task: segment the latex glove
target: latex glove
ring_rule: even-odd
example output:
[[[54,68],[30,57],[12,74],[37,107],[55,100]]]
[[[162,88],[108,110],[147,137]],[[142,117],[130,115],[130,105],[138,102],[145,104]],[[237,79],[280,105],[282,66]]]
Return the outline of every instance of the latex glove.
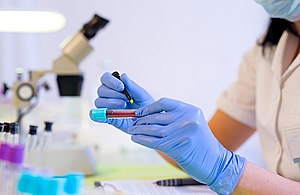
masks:
[[[113,76],[108,71],[102,75],[101,80],[102,86],[101,84],[97,91],[99,97],[95,101],[94,103],[97,108],[120,109],[136,109],[150,104],[154,102],[154,100],[148,92],[130,79],[125,73],[121,75],[121,81]],[[131,118],[127,119],[111,119],[96,121],[97,122],[110,124],[120,129],[125,132],[127,132],[128,127],[132,125],[132,124],[136,119]],[[121,93],[124,89],[124,85],[126,86],[126,90],[130,93],[134,101],[132,105],[129,101],[123,93]]]
[[[132,140],[135,142],[145,146],[151,148],[164,152],[176,161],[185,172],[198,181],[208,184],[210,188],[220,194],[230,194],[234,189],[243,171],[245,163],[245,159],[230,151],[224,148],[212,133],[200,109],[188,104],[178,101],[164,98],[152,104],[137,110],[136,114],[141,117],[136,120],[132,127],[128,128],[128,133],[132,134]]]

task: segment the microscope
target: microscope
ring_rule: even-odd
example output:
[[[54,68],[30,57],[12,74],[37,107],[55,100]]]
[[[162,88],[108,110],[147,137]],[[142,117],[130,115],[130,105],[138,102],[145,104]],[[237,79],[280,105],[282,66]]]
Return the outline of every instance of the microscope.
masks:
[[[38,84],[38,80],[44,75],[49,73],[53,73],[57,75],[57,82],[60,96],[80,96],[83,80],[83,76],[80,71],[78,67],[81,62],[88,56],[93,49],[89,44],[89,40],[93,38],[97,33],[100,30],[106,26],[109,21],[95,14],[91,21],[85,24],[79,32],[74,35],[71,39],[63,41],[62,50],[63,54],[58,58],[54,61],[52,70],[30,71],[29,76],[29,81],[25,82],[20,80],[14,83],[13,88],[13,104],[16,108],[21,109],[25,108],[30,106],[30,101],[38,96],[38,89],[42,86]]]
[[[43,75],[51,73],[56,75],[59,92],[60,96],[80,96],[82,85],[84,78],[78,67],[81,62],[90,54],[93,49],[89,44],[89,40],[93,38],[97,33],[100,30],[106,26],[109,21],[95,14],[93,18],[87,23],[83,25],[82,29],[70,38],[63,41],[62,44],[62,55],[53,61],[53,68],[50,70],[37,70],[29,72],[29,81],[23,81],[19,74],[17,81],[14,83],[12,88],[13,92],[13,106],[18,109],[18,116],[16,122],[20,123],[20,138],[25,136],[25,133],[22,131],[21,124],[22,117],[34,108],[37,102],[39,91],[42,88],[49,89],[48,85],[45,83],[40,84],[39,80]],[[54,170],[58,174],[65,174],[65,171],[70,170],[76,170],[81,171],[87,175],[92,175],[95,171],[95,164],[88,147],[78,144],[76,145],[55,146],[47,152],[47,163],[45,166],[49,167]],[[9,90],[5,84],[5,90]],[[75,158],[80,158],[80,160]]]

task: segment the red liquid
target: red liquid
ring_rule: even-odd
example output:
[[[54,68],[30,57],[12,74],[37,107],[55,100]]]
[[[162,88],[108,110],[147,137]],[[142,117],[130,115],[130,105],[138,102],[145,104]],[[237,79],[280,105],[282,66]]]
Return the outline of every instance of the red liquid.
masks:
[[[136,118],[139,117],[135,115],[135,111],[137,110],[107,110],[106,113],[106,117],[109,118]]]

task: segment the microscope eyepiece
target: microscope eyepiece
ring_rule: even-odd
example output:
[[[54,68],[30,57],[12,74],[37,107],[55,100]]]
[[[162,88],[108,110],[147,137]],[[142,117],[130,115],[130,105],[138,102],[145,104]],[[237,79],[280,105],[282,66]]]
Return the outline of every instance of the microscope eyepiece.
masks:
[[[105,19],[101,17],[96,14],[95,14],[91,21],[85,24],[82,29],[81,31],[88,40],[89,40],[95,36],[98,31],[106,26],[109,21],[110,20]]]

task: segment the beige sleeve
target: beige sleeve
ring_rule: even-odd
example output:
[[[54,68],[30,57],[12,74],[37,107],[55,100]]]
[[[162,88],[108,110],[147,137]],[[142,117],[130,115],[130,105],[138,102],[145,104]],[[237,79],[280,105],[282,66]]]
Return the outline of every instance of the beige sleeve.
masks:
[[[262,55],[257,53],[261,51],[261,47],[255,46],[246,53],[243,58],[239,67],[238,75],[237,80],[233,83],[231,85],[226,91],[221,94],[217,101],[218,108],[231,117],[240,122],[250,127],[255,128],[256,121],[255,116],[255,108],[256,90],[255,92],[256,82],[255,78],[256,74],[256,66],[259,59],[256,58]]]

